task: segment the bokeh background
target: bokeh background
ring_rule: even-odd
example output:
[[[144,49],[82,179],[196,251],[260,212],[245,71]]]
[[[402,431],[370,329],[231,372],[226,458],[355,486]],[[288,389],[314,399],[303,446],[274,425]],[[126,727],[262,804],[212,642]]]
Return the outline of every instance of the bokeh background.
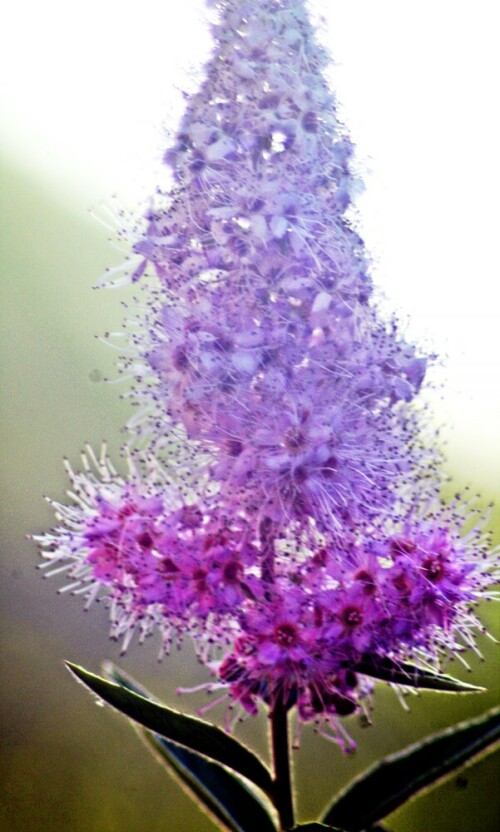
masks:
[[[74,832],[211,832],[214,828],[148,754],[124,720],[96,704],[62,667],[65,657],[97,671],[102,658],[113,658],[165,701],[192,712],[202,700],[176,697],[175,688],[201,679],[190,648],[156,665],[157,644],[133,645],[124,659],[107,637],[106,611],[101,603],[85,614],[79,599],[56,595],[58,579],[43,581],[36,569],[35,548],[24,536],[50,526],[53,518],[41,495],[64,498],[63,454],[76,466],[84,440],[98,447],[104,437],[117,455],[129,409],[120,396],[126,388],[104,381],[115,376],[113,351],[92,336],[119,329],[130,289],[92,291],[104,269],[121,264],[124,254],[108,244],[122,209],[138,217],[157,177],[165,123],[173,125],[182,105],[182,90],[191,90],[210,43],[201,0],[143,0],[140,5],[104,0],[79,6],[56,0],[21,0],[3,13],[0,38],[2,254],[2,405],[1,718],[0,832],[67,830]],[[441,425],[452,492],[469,484],[485,504],[500,497],[500,458],[498,196],[500,183],[497,85],[500,69],[491,3],[481,0],[474,3],[332,0],[310,5],[326,17],[324,37],[337,61],[332,77],[354,139],[368,191],[358,200],[363,232],[375,259],[374,274],[391,307],[400,310],[412,336],[444,357],[433,372],[441,392],[433,394],[436,424]],[[404,712],[392,692],[379,688],[372,728],[351,727],[360,751],[349,760],[307,728],[295,760],[301,818],[312,817],[338,787],[380,756],[396,750],[426,734],[496,704],[499,687],[497,647],[485,637],[480,645],[487,662],[470,657],[474,681],[489,688],[486,694],[467,697],[429,694],[410,698],[411,713]],[[392,816],[393,831],[492,832],[499,827],[498,768],[493,755]],[[264,751],[266,727],[264,716],[238,727],[238,736]],[[500,637],[499,615],[487,604],[482,615],[489,630]],[[500,516],[494,509],[490,522],[499,541]]]

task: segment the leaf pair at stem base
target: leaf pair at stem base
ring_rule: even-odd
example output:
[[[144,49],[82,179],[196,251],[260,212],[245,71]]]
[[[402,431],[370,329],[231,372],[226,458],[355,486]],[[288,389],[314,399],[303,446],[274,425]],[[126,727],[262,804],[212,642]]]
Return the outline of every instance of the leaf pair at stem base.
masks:
[[[374,830],[376,824],[408,800],[472,760],[491,751],[500,740],[500,708],[493,709],[477,719],[455,725],[380,761],[353,781],[334,799],[319,821],[294,826],[276,825],[275,818],[280,801],[276,782],[268,769],[254,753],[219,728],[197,718],[185,715],[155,701],[147,691],[113,665],[106,664],[107,680],[76,665],[68,663],[68,667],[74,675],[103,700],[132,720],[137,731],[156,756],[180,781],[183,786],[221,829],[230,832],[274,832],[278,829],[307,832],[319,832],[330,829],[340,832],[361,832],[366,829]],[[382,668],[381,673],[389,672],[392,668]]]

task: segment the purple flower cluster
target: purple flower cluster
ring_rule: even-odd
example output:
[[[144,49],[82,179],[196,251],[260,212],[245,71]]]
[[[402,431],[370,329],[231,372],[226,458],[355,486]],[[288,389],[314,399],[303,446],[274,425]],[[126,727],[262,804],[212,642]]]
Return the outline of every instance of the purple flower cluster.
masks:
[[[41,540],[50,551],[46,565],[50,575],[66,569],[73,580],[66,588],[86,594],[89,604],[104,587],[110,602],[113,638],[123,638],[125,650],[136,628],[144,637],[159,627],[167,649],[174,635],[190,634],[220,684],[209,684],[210,689],[222,688],[249,713],[256,713],[259,700],[271,705],[276,698],[297,706],[304,722],[322,716],[338,728],[335,718],[353,713],[372,685],[358,670],[367,656],[382,659],[423,661],[437,668],[442,657],[474,645],[474,632],[480,625],[472,610],[492,580],[486,540],[476,528],[462,536],[463,508],[457,503],[424,518],[410,513],[396,535],[377,532],[365,537],[346,527],[343,540],[297,524],[278,534],[269,519],[258,531],[244,512],[232,516],[220,514],[220,496],[189,502],[175,484],[156,474],[145,483],[131,458],[131,474],[127,481],[117,478],[105,456],[98,460],[88,451],[92,463],[82,475],[69,469],[76,505],[57,506],[62,525]]]
[[[368,258],[354,224],[350,203],[358,185],[350,165],[352,146],[336,115],[335,100],[323,76],[329,58],[317,42],[301,0],[219,0],[213,29],[215,49],[199,92],[192,96],[165,160],[172,173],[173,187],[156,195],[143,234],[133,249],[139,260],[133,279],[152,266],[159,280],[131,338],[135,352],[129,366],[137,378],[134,394],[144,416],[134,422],[136,449],[129,452],[130,477],[118,478],[105,455],[98,461],[89,450],[84,474],[70,473],[75,504],[57,507],[62,524],[41,539],[50,573],[67,568],[73,590],[94,599],[104,587],[109,599],[113,634],[127,645],[136,628],[144,635],[159,627],[166,644],[189,633],[216,680],[213,684],[251,713],[278,700],[296,706],[303,721],[324,717],[341,737],[338,719],[357,710],[372,686],[360,670],[367,656],[394,661],[419,661],[437,669],[442,658],[474,645],[474,632],[480,625],[472,610],[494,579],[486,541],[477,530],[461,535],[468,508],[438,506],[440,479],[434,447],[422,438],[422,412],[413,401],[424,380],[427,362],[378,311],[372,295]]]
[[[173,145],[165,155],[176,185],[158,196],[144,237],[134,248],[154,267],[161,281],[163,301],[141,345],[146,374],[154,373],[155,385],[149,389],[157,444],[172,420],[183,425],[189,439],[199,441],[211,456],[210,474],[219,482],[223,499],[232,509],[265,516],[280,524],[312,517],[326,529],[341,528],[346,520],[359,524],[378,522],[399,500],[405,483],[413,487],[428,451],[417,449],[418,423],[406,405],[420,388],[427,363],[380,318],[368,301],[372,292],[364,246],[346,214],[356,182],[348,167],[352,147],[336,117],[334,99],[320,71],[328,60],[314,39],[301,2],[220,4],[220,21],[215,30],[217,48],[200,91],[190,101]]]

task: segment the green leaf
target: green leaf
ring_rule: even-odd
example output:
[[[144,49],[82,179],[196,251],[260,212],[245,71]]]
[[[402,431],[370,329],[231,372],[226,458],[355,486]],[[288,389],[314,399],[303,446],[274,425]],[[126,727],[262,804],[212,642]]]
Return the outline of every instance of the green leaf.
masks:
[[[180,746],[138,725],[134,725],[137,732],[159,762],[165,766],[170,774],[174,774],[182,786],[196,801],[204,811],[211,815],[220,828],[229,832],[253,832],[257,829],[261,832],[276,832],[276,828],[267,810],[258,796],[254,794],[237,778],[217,763],[211,762],[201,755]],[[110,679],[125,688],[148,699],[153,700],[153,696],[133,679],[110,662],[106,662],[103,669]]]
[[[262,801],[246,787],[239,779],[217,763],[213,762],[198,754],[175,744],[145,729],[140,728],[139,732],[159,761],[164,763],[169,770],[174,772],[182,784],[208,814],[214,817],[221,828],[230,832],[276,832],[276,827]]]
[[[484,688],[475,686],[447,675],[420,668],[410,663],[395,662],[388,658],[380,658],[376,656],[365,655],[361,661],[353,668],[357,672],[384,681],[405,686],[451,693],[472,693],[484,692]]]
[[[316,822],[301,824],[294,827],[291,832],[297,832],[297,830],[302,830],[302,832],[321,832],[321,830],[332,830],[335,832],[343,832],[338,827],[334,827],[326,825],[322,823]]]
[[[171,741],[225,765],[242,775],[261,789],[273,799],[274,785],[269,771],[255,754],[219,728],[194,717],[188,716],[166,706],[152,701],[128,689],[93,674],[81,667],[68,662],[67,666],[73,674],[103,700],[137,723]]]
[[[338,827],[334,827],[320,822],[309,822],[311,823],[301,824],[294,826],[291,832],[298,832],[300,829],[303,832],[321,832],[321,830],[330,830],[333,832],[346,832],[346,830],[342,830]],[[377,825],[366,830],[365,832],[389,832],[385,826],[379,826]]]
[[[335,799],[324,815],[323,822],[339,824],[350,832],[358,832],[390,814],[405,802],[457,769],[480,755],[489,753],[500,740],[500,708],[496,708],[474,720],[463,722],[451,727],[382,760],[353,781]]]

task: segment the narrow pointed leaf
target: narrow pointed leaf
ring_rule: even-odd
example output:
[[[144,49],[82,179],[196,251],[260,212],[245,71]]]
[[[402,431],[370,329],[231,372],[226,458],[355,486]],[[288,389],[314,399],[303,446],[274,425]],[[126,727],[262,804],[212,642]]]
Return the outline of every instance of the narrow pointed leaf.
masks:
[[[89,672],[83,668],[68,662],[67,666],[73,674],[103,700],[113,707],[144,727],[175,743],[183,746],[231,768],[252,782],[272,798],[274,789],[269,771],[255,754],[217,727],[194,717],[188,716],[166,706],[153,702],[138,694]]]
[[[110,681],[133,692],[159,704],[162,704],[152,694],[131,676],[112,662],[107,660],[102,663],[102,670],[106,678]]]
[[[276,827],[260,799],[245,787],[239,779],[220,765],[188,749],[173,743],[145,729],[139,728],[139,732],[150,749],[154,752],[157,759],[165,764],[168,769],[175,774],[182,784],[208,814],[212,815],[223,829],[229,832],[276,832]]]
[[[405,802],[480,755],[488,753],[500,742],[500,708],[496,708],[474,720],[463,722],[451,727],[382,760],[352,782],[335,799],[324,815],[324,823],[339,824],[350,832],[358,832],[390,814]]]
[[[321,832],[321,830],[333,830],[333,832],[343,832],[338,827],[334,827],[317,822],[310,822],[312,823],[301,824],[294,827],[293,828],[292,832],[298,832],[299,829],[303,832]]]
[[[261,832],[276,832],[276,828],[268,812],[259,797],[248,790],[241,781],[217,763],[208,760],[202,756],[135,724],[136,731],[160,763],[180,781],[182,787],[193,797],[203,810],[213,817],[218,826],[226,832],[253,832],[257,829]],[[128,690],[154,701],[149,693],[129,676],[111,663],[106,663],[104,669],[109,678]]]
[[[484,692],[484,688],[475,686],[447,675],[420,668],[410,663],[395,662],[390,659],[367,655],[354,667],[358,673],[392,683],[412,687],[450,693],[471,693]]]

